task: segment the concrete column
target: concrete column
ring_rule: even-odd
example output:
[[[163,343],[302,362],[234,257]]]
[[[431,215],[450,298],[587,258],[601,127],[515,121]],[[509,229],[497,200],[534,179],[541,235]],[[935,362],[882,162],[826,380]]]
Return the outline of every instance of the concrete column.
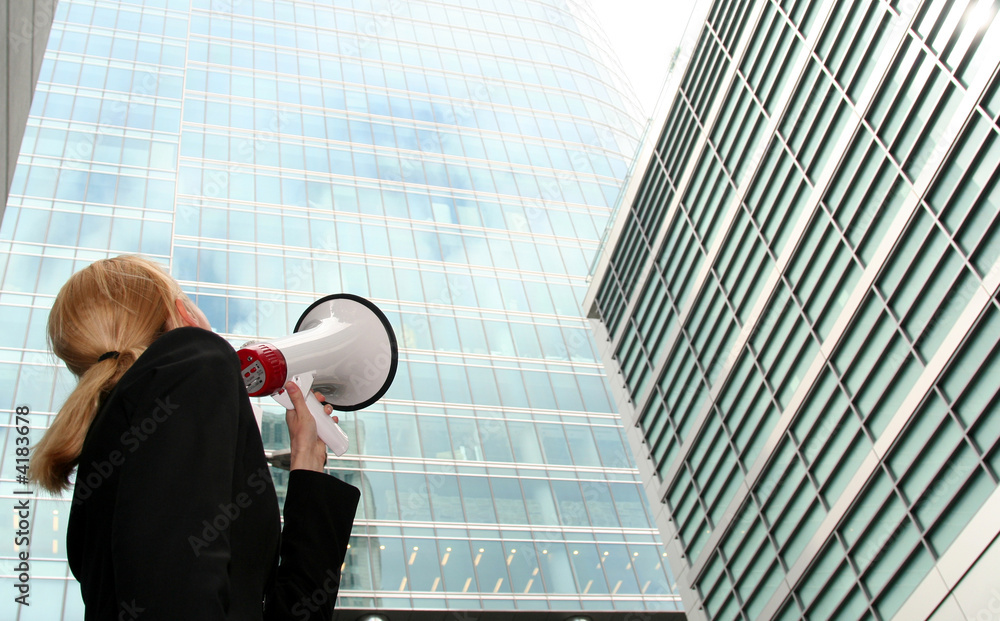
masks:
[[[33,95],[50,32],[57,0],[6,0],[0,4],[0,31],[6,32],[5,43],[0,48],[0,107],[3,117],[0,127],[0,167],[4,180],[3,201],[0,205],[0,220],[5,209]]]

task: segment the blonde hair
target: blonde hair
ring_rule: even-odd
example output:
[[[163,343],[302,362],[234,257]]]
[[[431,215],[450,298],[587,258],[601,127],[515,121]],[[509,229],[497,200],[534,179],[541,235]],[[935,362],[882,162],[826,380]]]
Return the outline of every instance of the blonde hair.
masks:
[[[143,257],[128,255],[98,261],[71,276],[57,295],[49,316],[47,328],[49,347],[78,379],[78,383],[33,451],[29,471],[31,480],[49,492],[58,493],[69,488],[69,477],[79,458],[86,434],[103,400],[127,370],[150,344],[165,331],[168,319],[173,319],[176,325],[183,325],[174,301],[185,298],[179,286],[159,264]],[[117,357],[109,356],[99,360],[106,352],[118,352]]]

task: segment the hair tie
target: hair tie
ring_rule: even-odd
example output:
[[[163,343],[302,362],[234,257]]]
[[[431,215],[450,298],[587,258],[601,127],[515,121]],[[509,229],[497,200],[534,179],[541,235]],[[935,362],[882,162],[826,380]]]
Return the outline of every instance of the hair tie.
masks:
[[[98,362],[102,361],[109,358],[113,358],[117,359],[121,354],[117,351],[110,351],[103,354],[98,358]]]

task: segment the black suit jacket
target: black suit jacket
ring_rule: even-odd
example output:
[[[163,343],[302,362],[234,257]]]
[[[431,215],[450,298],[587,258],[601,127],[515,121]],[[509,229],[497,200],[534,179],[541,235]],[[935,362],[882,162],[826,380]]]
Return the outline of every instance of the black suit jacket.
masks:
[[[338,591],[340,571],[360,494],[357,488],[325,474],[299,470],[290,472],[282,533],[276,492],[264,456],[262,443],[233,348],[217,334],[197,328],[180,328],[166,332],[145,351],[106,398],[88,432],[79,462],[67,535],[67,553],[71,569],[80,583],[88,621],[309,620],[330,618]]]

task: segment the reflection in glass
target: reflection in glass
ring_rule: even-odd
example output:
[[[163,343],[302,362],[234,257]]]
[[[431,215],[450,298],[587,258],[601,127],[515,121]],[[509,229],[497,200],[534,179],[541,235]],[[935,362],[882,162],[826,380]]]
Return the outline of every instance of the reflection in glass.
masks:
[[[463,503],[467,520],[472,523],[497,523],[488,479],[484,477],[470,476],[460,476],[459,480]]]
[[[471,544],[474,557],[473,564],[483,593],[512,593],[510,578],[506,569],[506,556],[500,542],[492,541],[479,541],[473,540]]]
[[[458,479],[454,475],[446,474],[428,474],[428,481],[434,521],[438,523],[451,522],[462,522],[466,520],[463,509]]]
[[[572,564],[576,578],[578,588],[580,593],[587,594],[594,594],[609,593],[608,585],[596,546],[591,543],[570,543],[566,545],[569,549],[569,558]]]
[[[552,525],[560,523],[552,496],[550,486],[547,481],[535,479],[525,479],[521,482],[524,490],[526,506],[531,523],[537,525],[547,524]]]
[[[433,540],[408,538],[404,540],[404,550],[409,578],[407,589],[414,591],[437,591],[440,587],[441,577],[438,547]]]
[[[578,592],[565,543],[552,541],[554,542],[537,542],[535,546],[537,558],[541,560],[539,564],[546,587],[546,591],[552,593],[563,593],[574,594]]]
[[[504,545],[506,556],[506,562],[512,583],[512,590],[516,593],[543,593],[543,586],[538,558],[534,547],[527,542],[509,542]]]

